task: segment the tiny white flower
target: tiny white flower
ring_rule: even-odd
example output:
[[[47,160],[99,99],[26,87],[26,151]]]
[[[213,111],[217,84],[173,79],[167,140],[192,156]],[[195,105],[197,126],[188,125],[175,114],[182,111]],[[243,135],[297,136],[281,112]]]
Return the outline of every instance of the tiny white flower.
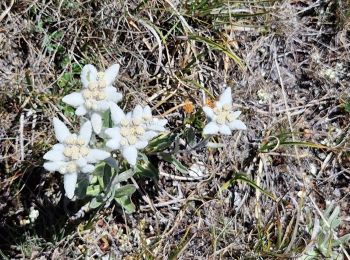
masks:
[[[73,198],[75,188],[77,181],[77,177],[79,173],[89,173],[93,172],[95,168],[94,164],[109,157],[111,153],[98,149],[93,149],[89,147],[89,144],[92,132],[92,127],[90,121],[85,122],[81,128],[79,134],[71,134],[65,124],[57,118],[54,118],[53,121],[56,138],[60,143],[54,145],[51,150],[46,153],[43,158],[49,161],[44,163],[44,168],[49,171],[57,171],[64,175],[64,187],[66,194],[69,199]]]
[[[217,135],[215,134],[231,135],[232,130],[246,130],[246,125],[242,121],[237,119],[241,113],[241,111],[237,111],[233,112],[232,109],[232,102],[231,89],[229,86],[220,96],[219,101],[216,102],[214,108],[211,108],[207,106],[203,106],[203,110],[208,118],[209,118],[210,122],[204,127],[203,132],[204,135]]]
[[[115,64],[110,67],[104,72],[98,72],[94,66],[89,64],[84,66],[81,73],[81,80],[84,88],[78,92],[74,92],[62,98],[62,101],[76,108],[75,114],[79,116],[88,115],[91,119],[92,126],[95,133],[99,134],[102,128],[102,113],[109,109],[110,103],[118,103],[122,98],[122,94],[117,92],[117,90],[112,85],[119,72],[119,65]]]
[[[29,217],[31,223],[34,223],[35,221],[39,216],[39,211],[37,210],[33,207],[30,208],[30,213],[28,217]]]
[[[151,111],[149,107],[142,108],[139,104],[133,111],[126,114],[123,111],[117,104],[111,104],[111,116],[114,126],[115,127],[106,129],[105,133],[111,139],[106,144],[106,146],[113,150],[120,150],[123,156],[132,167],[136,165],[138,150],[145,148],[148,144],[149,140],[156,136],[160,132],[165,130],[164,127],[167,121],[159,120],[155,120],[152,116]]]

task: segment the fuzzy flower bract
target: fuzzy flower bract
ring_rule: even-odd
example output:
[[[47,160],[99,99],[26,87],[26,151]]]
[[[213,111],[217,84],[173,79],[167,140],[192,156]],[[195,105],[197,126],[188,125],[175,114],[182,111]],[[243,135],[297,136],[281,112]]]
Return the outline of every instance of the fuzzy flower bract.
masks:
[[[246,130],[246,125],[242,121],[237,119],[241,113],[241,111],[232,111],[232,100],[231,89],[229,86],[220,96],[219,101],[216,102],[213,108],[206,106],[203,107],[203,110],[208,118],[209,118],[210,122],[204,127],[203,132],[204,135],[215,135],[219,134],[226,135],[231,135],[232,130]]]
[[[135,166],[137,160],[138,150],[145,148],[148,144],[149,140],[156,136],[161,132],[165,130],[164,126],[168,121],[164,119],[161,120],[153,118],[150,107],[142,108],[140,105],[136,106],[134,110],[125,114],[119,106],[115,104],[111,104],[111,116],[114,126],[115,127],[106,129],[105,133],[111,139],[107,141],[106,146],[113,150],[120,150],[123,157],[127,160],[130,165]]]
[[[79,116],[87,115],[91,120],[92,126],[95,133],[99,134],[102,128],[102,113],[109,109],[110,103],[118,103],[122,98],[122,94],[117,92],[117,90],[112,85],[119,72],[119,65],[115,64],[111,66],[104,72],[98,72],[94,66],[89,64],[84,66],[81,73],[81,79],[83,86],[82,91],[74,92],[62,98],[62,101],[76,108],[75,114]]]
[[[76,134],[71,134],[69,130],[64,123],[57,118],[53,119],[55,135],[59,143],[54,145],[51,150],[46,153],[43,158],[47,160],[44,164],[44,168],[49,171],[57,171],[64,175],[64,187],[66,195],[69,199],[73,198],[75,188],[77,181],[77,177],[79,173],[90,173],[94,171],[96,163],[109,157],[111,153],[98,149],[92,149],[89,145],[92,133],[92,127],[90,121],[85,122],[82,126],[78,135]]]

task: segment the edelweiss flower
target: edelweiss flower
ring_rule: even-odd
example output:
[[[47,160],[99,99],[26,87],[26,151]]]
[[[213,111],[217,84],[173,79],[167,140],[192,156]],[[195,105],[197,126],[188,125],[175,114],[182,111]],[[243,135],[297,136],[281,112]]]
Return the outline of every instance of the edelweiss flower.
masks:
[[[90,116],[93,129],[96,134],[100,133],[102,126],[102,118],[101,113],[109,109],[110,102],[119,102],[122,98],[122,94],[117,92],[115,88],[112,85],[119,71],[119,65],[115,64],[110,67],[104,72],[97,72],[97,70],[94,66],[89,64],[84,66],[81,73],[81,80],[84,88],[79,92],[74,92],[66,96],[62,100],[66,103],[76,108],[75,115],[82,116],[86,114]]]
[[[152,114],[150,106],[146,106],[142,109],[141,105],[137,105],[134,110],[132,115],[136,118],[141,118],[142,122],[147,130],[149,140],[158,135],[162,132],[166,131],[165,127],[164,127],[167,123],[167,119],[162,119],[154,118]]]
[[[231,130],[246,130],[246,125],[242,121],[237,119],[241,113],[241,111],[237,111],[233,112],[232,109],[232,102],[231,89],[229,86],[220,96],[219,101],[216,102],[213,108],[206,106],[203,107],[203,110],[207,116],[211,121],[205,126],[203,130],[203,134],[208,135],[212,135],[220,133],[226,135],[231,135]]]
[[[56,138],[60,143],[54,145],[51,150],[46,153],[43,158],[49,161],[49,162],[44,163],[44,168],[49,171],[57,171],[64,175],[64,188],[67,196],[70,200],[74,195],[75,186],[77,182],[77,176],[79,172],[88,173],[93,172],[95,168],[94,164],[109,157],[111,153],[98,149],[91,149],[88,144],[89,144],[92,132],[92,127],[90,121],[85,122],[81,128],[79,135],[75,134],[71,134],[65,124],[57,118],[54,118],[53,121]]]
[[[105,133],[111,138],[106,144],[106,146],[113,150],[120,150],[123,156],[132,167],[136,165],[138,150],[145,148],[148,144],[148,141],[157,135],[157,132],[164,131],[164,125],[167,123],[162,120],[154,120],[149,107],[145,107],[144,109],[139,105],[131,112],[125,114],[120,107],[115,104],[111,104],[111,117],[115,127],[107,129]]]

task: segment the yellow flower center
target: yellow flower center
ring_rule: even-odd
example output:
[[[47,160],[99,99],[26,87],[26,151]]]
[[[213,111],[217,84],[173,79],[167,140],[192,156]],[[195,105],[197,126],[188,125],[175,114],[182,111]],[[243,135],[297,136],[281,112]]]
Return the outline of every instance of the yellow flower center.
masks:
[[[85,147],[85,143],[84,139],[80,138],[79,138],[75,135],[70,135],[65,141],[66,146],[63,152],[64,155],[70,160],[76,160],[82,157],[83,157],[87,156],[90,150],[89,149],[86,145]]]
[[[231,122],[236,119],[236,118],[232,112],[231,113],[232,107],[230,104],[224,104],[221,108],[215,107],[213,110],[214,114],[216,115],[216,119],[215,121],[219,124],[224,124],[227,122]]]
[[[142,136],[145,132],[146,131],[142,125],[142,118],[133,118],[131,122],[127,119],[126,118],[122,119],[120,123],[121,127],[120,130],[120,134],[122,138],[120,142],[120,145],[124,146],[128,145],[132,145],[136,144],[140,136]]]

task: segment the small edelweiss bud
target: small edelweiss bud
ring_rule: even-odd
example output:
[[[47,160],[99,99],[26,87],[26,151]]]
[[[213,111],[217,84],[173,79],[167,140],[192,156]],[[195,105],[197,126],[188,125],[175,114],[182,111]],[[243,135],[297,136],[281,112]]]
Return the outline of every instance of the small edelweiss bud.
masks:
[[[137,138],[133,135],[131,135],[127,137],[127,139],[130,145],[131,144],[132,145],[136,143],[137,142]]]
[[[83,97],[86,99],[91,99],[92,98],[92,94],[90,90],[87,89],[83,91]]]
[[[120,143],[122,146],[126,146],[128,143],[126,139],[124,138],[122,138],[120,142]]]
[[[72,155],[71,153],[71,158],[75,160],[79,158],[80,158],[81,154],[80,156],[80,148],[79,150],[78,146],[73,146],[71,147]]]
[[[77,140],[77,144],[80,145],[84,145],[85,143],[84,139],[82,138],[78,138]]]
[[[120,124],[125,127],[129,125],[129,121],[128,120],[124,118],[124,119],[121,120]]]
[[[100,100],[104,100],[106,97],[105,93],[101,92],[99,92],[97,96],[97,99]]]
[[[235,115],[234,117],[233,113],[228,113],[230,114],[227,114],[226,118],[229,122],[233,122],[231,121],[235,120]]]
[[[128,136],[130,133],[129,129],[125,127],[122,127],[120,131],[120,134],[124,137]]]
[[[89,148],[85,147],[87,146],[82,146],[80,149],[80,154],[84,157],[88,155],[89,153]]]
[[[63,152],[66,157],[71,157],[72,153],[72,151],[70,147],[68,147],[64,149],[64,152]]]
[[[218,124],[224,124],[226,120],[225,115],[221,114],[217,117],[217,119],[216,120]]]
[[[99,79],[98,83],[98,87],[99,89],[103,89],[106,88],[107,84],[105,80],[102,78],[103,79]]]
[[[133,124],[136,126],[140,125],[142,123],[142,119],[138,117],[133,119]]]
[[[104,78],[105,74],[104,72],[98,72],[97,74],[98,80],[100,80]]]
[[[88,86],[88,88],[92,91],[96,90],[97,88],[97,84],[94,82],[90,82]]]
[[[65,141],[65,143],[69,145],[73,145],[75,142],[76,136],[74,135],[70,135]]]
[[[218,108],[216,106],[213,110],[213,112],[217,115],[222,111]]]
[[[141,135],[145,133],[145,129],[143,127],[139,126],[137,128],[136,126],[135,132],[136,130],[136,134]]]

